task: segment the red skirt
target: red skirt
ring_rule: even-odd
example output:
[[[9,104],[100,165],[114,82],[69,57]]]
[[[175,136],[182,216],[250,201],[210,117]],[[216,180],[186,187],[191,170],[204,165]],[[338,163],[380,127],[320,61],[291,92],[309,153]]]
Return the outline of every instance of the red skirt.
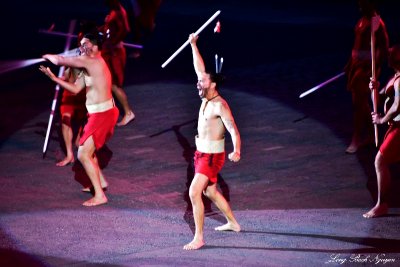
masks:
[[[400,123],[395,123],[397,124],[390,125],[389,129],[388,129],[383,142],[381,145],[379,150],[383,156],[383,157],[388,164],[394,163],[400,161]]]
[[[114,107],[108,110],[103,112],[93,113],[88,113],[88,121],[84,128],[82,135],[79,142],[80,145],[83,145],[86,140],[92,135],[96,149],[100,149],[110,138],[114,132],[114,128],[118,119],[119,113],[118,108],[114,106]]]
[[[204,153],[197,151],[196,150],[194,157],[194,161],[195,173],[199,173],[204,175],[208,177],[209,181],[212,183],[216,183],[217,181],[217,176],[224,164],[225,160],[225,152],[219,153]]]

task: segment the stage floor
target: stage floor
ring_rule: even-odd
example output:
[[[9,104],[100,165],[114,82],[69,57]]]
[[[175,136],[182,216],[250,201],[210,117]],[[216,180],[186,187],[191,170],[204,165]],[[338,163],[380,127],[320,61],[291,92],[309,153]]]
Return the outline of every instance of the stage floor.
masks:
[[[225,49],[227,82],[221,89],[221,93],[230,105],[242,138],[242,159],[238,164],[227,161],[219,177],[219,188],[228,200],[242,228],[241,233],[213,231],[215,227],[224,223],[224,218],[215,206],[206,201],[205,238],[206,245],[198,251],[184,251],[181,247],[192,240],[194,227],[188,191],[193,174],[192,161],[200,101],[196,88],[196,79],[189,49],[163,70],[160,65],[188,36],[171,39],[167,50],[159,47],[176,24],[167,20],[177,15],[196,22],[199,15],[207,17],[210,12],[198,12],[189,15],[188,7],[165,3],[160,12],[158,28],[140,59],[128,58],[125,89],[136,116],[133,122],[124,127],[117,127],[114,136],[99,153],[102,169],[110,184],[106,192],[110,203],[97,207],[84,207],[80,205],[91,195],[80,190],[88,181],[79,162],[59,168],[54,164],[64,156],[59,131],[60,123],[56,115],[46,155],[41,157],[54,86],[34,67],[7,74],[2,81],[2,107],[0,155],[0,266],[339,266],[361,266],[398,265],[400,261],[399,205],[400,201],[399,172],[395,165],[391,198],[392,207],[388,216],[366,220],[361,216],[374,205],[376,194],[376,177],[373,163],[377,148],[369,146],[352,155],[344,153],[351,136],[351,100],[343,78],[301,100],[300,93],[341,72],[348,51],[325,51],[321,48],[316,54],[309,53],[312,47],[303,54],[281,53],[282,57],[269,50],[263,61],[251,52],[261,53],[263,44],[258,44],[253,52],[250,45],[243,46],[229,33],[226,37],[232,47]],[[235,17],[232,10],[240,10],[238,6],[225,4],[227,26],[248,23],[251,17]],[[269,26],[273,22],[254,17],[255,27]],[[211,36],[199,40],[200,49],[213,55],[206,44]],[[319,16],[309,26],[319,34]],[[226,149],[229,153],[232,147],[230,137],[227,133]],[[214,57],[207,57],[206,64],[212,66]],[[343,24],[337,24],[334,28],[339,33]],[[282,31],[290,26],[283,23],[279,26]]]

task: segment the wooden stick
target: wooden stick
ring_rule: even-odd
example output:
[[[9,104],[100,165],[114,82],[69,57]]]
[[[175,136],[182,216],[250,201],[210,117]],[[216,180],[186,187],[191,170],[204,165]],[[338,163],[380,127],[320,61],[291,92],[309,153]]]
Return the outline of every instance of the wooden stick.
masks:
[[[52,102],[51,111],[48,124],[45,140],[43,147],[43,157],[44,159],[46,153],[50,134],[51,132],[52,123],[54,116],[59,92],[60,88],[61,87],[57,84],[55,88],[55,94]],[[66,41],[64,52],[68,51],[70,47],[72,36],[71,36],[75,28],[76,22],[76,20],[72,20],[70,23],[69,28],[69,34]],[[64,72],[65,66],[61,66],[59,70],[58,77],[62,77],[62,76]]]
[[[299,98],[302,98],[307,95],[315,91],[332,82],[336,80],[345,74],[345,72],[342,72],[337,75],[331,78],[316,86],[306,91],[301,94],[300,94]]]
[[[184,44],[173,53],[161,66],[163,68],[179,54],[189,43],[189,40],[187,40]],[[219,9],[218,11],[205,22],[194,34],[195,35],[197,35],[218,16],[221,12]]]
[[[371,80],[376,81],[376,70],[375,39],[375,31],[379,28],[380,22],[380,17],[377,15],[371,18],[371,65],[372,71],[371,69],[372,75]],[[371,94],[373,105],[373,109],[374,113],[377,113],[378,105],[378,91],[377,89],[373,89]],[[377,124],[374,124],[375,144],[377,148],[378,146],[379,141],[378,132],[378,128]]]

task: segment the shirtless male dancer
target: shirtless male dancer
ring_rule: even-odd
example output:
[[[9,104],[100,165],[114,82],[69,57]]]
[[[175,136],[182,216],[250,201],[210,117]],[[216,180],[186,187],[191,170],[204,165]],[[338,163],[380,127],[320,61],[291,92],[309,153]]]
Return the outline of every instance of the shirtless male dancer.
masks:
[[[80,43],[80,47],[81,55],[74,57],[66,57],[48,54],[42,57],[56,65],[61,65],[83,69],[83,73],[73,84],[63,80],[54,75],[49,68],[40,65],[40,70],[48,76],[52,80],[73,93],[77,93],[84,89],[86,90],[86,106],[88,113],[88,119],[79,142],[78,157],[91,181],[94,189],[94,197],[82,203],[85,206],[95,206],[107,203],[107,198],[103,190],[108,184],[101,173],[95,153],[95,151],[101,148],[112,135],[118,118],[119,112],[112,97],[111,84],[111,75],[108,67],[101,55],[101,44],[98,38],[97,34],[85,34]]]
[[[202,103],[199,111],[198,124],[198,134],[196,137],[196,150],[194,158],[195,174],[189,189],[189,195],[192,205],[195,224],[195,234],[193,240],[182,248],[185,250],[195,250],[201,248],[205,243],[203,237],[204,215],[204,205],[202,199],[202,193],[210,199],[222,212],[227,220],[226,224],[214,229],[218,231],[231,231],[240,232],[240,226],[236,220],[228,203],[224,197],[217,189],[217,175],[223,166],[225,159],[224,142],[225,128],[230,133],[233,145],[233,152],[228,155],[229,159],[234,162],[238,162],[240,158],[241,141],[239,132],[236,125],[230,109],[227,103],[218,93],[218,85],[220,81],[220,76],[211,74],[206,72],[204,63],[196,44],[199,37],[191,33],[189,40],[192,50],[194,68],[198,78],[197,87]]]

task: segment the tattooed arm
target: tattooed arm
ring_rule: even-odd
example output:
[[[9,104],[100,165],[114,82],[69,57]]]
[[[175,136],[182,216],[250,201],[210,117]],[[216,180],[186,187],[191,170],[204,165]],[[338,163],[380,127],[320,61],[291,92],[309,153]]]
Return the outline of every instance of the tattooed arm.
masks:
[[[230,109],[226,101],[223,100],[221,103],[220,110],[219,114],[225,127],[229,133],[230,133],[233,145],[233,152],[228,155],[228,158],[232,161],[237,162],[240,160],[241,146],[241,141],[240,134],[237,127]]]

